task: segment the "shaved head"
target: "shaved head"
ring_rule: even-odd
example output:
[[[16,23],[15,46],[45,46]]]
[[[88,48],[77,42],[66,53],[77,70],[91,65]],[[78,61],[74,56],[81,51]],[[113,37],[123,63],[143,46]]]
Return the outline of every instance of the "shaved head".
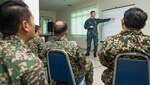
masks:
[[[58,21],[54,24],[58,26],[63,26],[64,24],[64,22],[62,21]]]
[[[67,24],[65,22],[61,21],[57,21],[55,24],[54,28],[54,32],[55,36],[59,36],[64,35],[62,34],[68,30]]]

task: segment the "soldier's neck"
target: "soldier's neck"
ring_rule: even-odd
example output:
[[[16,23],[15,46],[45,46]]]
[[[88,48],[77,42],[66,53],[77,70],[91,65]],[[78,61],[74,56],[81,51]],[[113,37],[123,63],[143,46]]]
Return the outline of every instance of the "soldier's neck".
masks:
[[[16,36],[17,36],[23,40],[24,42],[25,43],[29,41],[29,39],[25,37],[25,36],[18,32],[17,31]]]
[[[66,38],[65,36],[56,36],[54,37],[60,40],[62,40]]]
[[[91,17],[89,18],[94,19],[96,17]]]
[[[129,31],[132,31],[137,28],[130,28],[124,27],[123,30]],[[132,29],[133,30],[131,30],[131,29]]]

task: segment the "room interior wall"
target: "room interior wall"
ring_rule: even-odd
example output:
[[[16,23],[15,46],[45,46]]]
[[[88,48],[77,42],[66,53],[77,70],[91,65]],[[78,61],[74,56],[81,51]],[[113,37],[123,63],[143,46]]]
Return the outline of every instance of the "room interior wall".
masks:
[[[96,4],[97,8],[97,13],[99,18],[103,18],[101,17],[101,13],[102,15],[101,10],[103,10],[116,7],[128,5],[133,4],[135,4],[136,7],[140,7],[141,8],[145,11],[147,12],[148,16],[150,16],[150,9],[149,11],[150,5],[149,7],[150,0],[108,0],[110,1],[106,0],[96,0],[94,1],[92,0],[92,2],[88,2],[82,3],[75,5],[72,7],[68,8],[64,10],[58,11],[56,13],[57,15],[56,20],[62,20],[66,22],[67,22],[67,23],[70,29],[71,25],[70,27],[71,23],[71,18],[70,16],[72,11],[74,11],[81,8],[89,6],[93,4]],[[70,34],[70,30],[69,33],[68,37],[69,39],[70,40],[74,40],[78,42],[76,43],[78,43],[80,47],[85,48],[86,48],[86,36],[73,36]],[[150,19],[149,20],[148,18],[147,23],[143,30],[142,30],[144,34],[150,35],[150,23],[149,25]],[[101,35],[103,24],[100,24],[98,27],[99,30],[100,28],[99,33],[99,42],[101,39]]]
[[[34,20],[35,24],[39,25],[39,0],[23,0],[29,7],[29,9],[31,10],[33,17],[34,15]],[[34,3],[34,4],[33,5],[33,3]]]
[[[45,17],[49,17],[53,19],[51,20],[55,22],[56,20],[56,12],[54,11],[50,11],[40,10],[40,16]]]
[[[106,0],[98,0],[99,5],[98,3],[100,9],[103,10],[111,8],[123,6],[133,4],[135,4],[135,7],[138,7],[144,10],[148,15],[149,17],[150,15],[150,9],[149,11],[150,5],[149,7],[150,0],[109,0],[109,2]],[[150,19],[150,17],[147,21],[147,23],[145,27],[144,27],[142,31],[143,31],[144,34],[149,35],[150,35],[150,28],[149,30],[150,26],[150,23],[149,25]],[[101,10],[99,13],[101,14]]]
[[[61,10],[57,12],[57,19],[55,20],[60,20],[65,21],[68,25],[69,29],[69,33],[68,38],[70,40],[74,40],[78,43],[80,47],[85,48],[86,48],[86,36],[74,36],[70,34],[71,32],[71,12],[84,8],[92,5],[95,5],[97,1],[96,0],[92,0],[92,1],[82,3],[74,5],[74,6],[66,8],[65,10]],[[83,28],[84,30],[84,27]]]

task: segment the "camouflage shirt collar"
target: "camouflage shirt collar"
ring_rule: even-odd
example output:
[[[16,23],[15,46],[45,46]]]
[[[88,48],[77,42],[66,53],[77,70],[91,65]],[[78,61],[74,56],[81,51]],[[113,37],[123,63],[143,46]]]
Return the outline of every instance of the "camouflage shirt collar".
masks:
[[[143,35],[142,31],[140,30],[133,30],[131,31],[127,30],[123,30],[123,32],[122,30],[120,34],[123,35],[131,35],[129,34],[134,35]]]
[[[20,42],[23,44],[24,44],[24,41],[22,39],[15,35],[5,35],[1,36],[2,38],[2,40],[10,40]]]
[[[55,41],[68,41],[68,39],[66,38],[60,37],[56,37],[56,36],[52,39]]]

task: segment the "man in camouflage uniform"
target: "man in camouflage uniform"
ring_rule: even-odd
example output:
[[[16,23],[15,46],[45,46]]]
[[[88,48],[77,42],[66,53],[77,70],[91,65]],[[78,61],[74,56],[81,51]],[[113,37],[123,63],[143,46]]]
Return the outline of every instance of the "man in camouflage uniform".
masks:
[[[94,12],[96,11],[92,11],[90,12],[91,16],[91,17],[85,21],[84,28],[87,29],[87,51],[85,55],[88,56],[90,55],[91,46],[92,38],[94,41],[94,57],[96,57],[96,55],[98,44],[98,36],[97,25],[100,23],[107,22],[111,20],[111,19],[114,20],[114,18],[103,19],[95,18],[96,13]]]
[[[68,29],[67,24],[61,21],[57,21],[54,27],[54,32],[55,36],[54,39],[53,39],[50,41],[46,42],[44,46],[43,47],[44,50],[43,50],[41,55],[43,56],[46,55],[46,54],[49,49],[53,49],[55,48],[64,50],[68,53],[71,65],[73,70],[74,76],[76,80],[83,76],[85,76],[86,84],[87,85],[92,85],[93,79],[93,65],[91,61],[86,61],[86,60],[85,56],[81,50],[78,46],[76,42],[74,41],[68,41],[66,37],[67,37],[68,31]]]
[[[31,50],[24,44],[27,42],[32,38],[33,38],[35,32],[34,31],[34,27],[35,27],[34,23],[34,19],[31,12],[30,11],[25,3],[20,1],[8,1],[0,5],[0,32],[3,33],[3,34],[0,39],[0,85],[48,85],[47,81],[46,80],[45,73],[43,69],[43,65],[42,61],[31,52]]]
[[[37,56],[39,56],[39,55],[41,52],[43,48],[43,46],[45,42],[43,37],[40,37],[40,35],[44,34],[42,32],[42,28],[40,26],[36,25],[35,26],[35,37],[28,42],[27,43],[27,44],[33,53]],[[42,58],[41,57],[41,59],[42,59]]]
[[[99,57],[101,64],[107,67],[107,69],[103,72],[102,76],[102,80],[105,84],[106,85],[112,85],[113,72],[114,68],[114,62],[116,57],[119,53],[128,52],[139,52],[148,55],[150,58],[150,36],[144,35],[141,31],[141,30],[145,25],[145,23],[148,17],[146,13],[142,10],[138,8],[131,8],[125,12],[124,17],[122,20],[122,26],[123,30],[118,34],[114,36],[110,37],[106,40],[102,46],[102,47],[99,53]],[[129,59],[131,58],[130,56]]]

